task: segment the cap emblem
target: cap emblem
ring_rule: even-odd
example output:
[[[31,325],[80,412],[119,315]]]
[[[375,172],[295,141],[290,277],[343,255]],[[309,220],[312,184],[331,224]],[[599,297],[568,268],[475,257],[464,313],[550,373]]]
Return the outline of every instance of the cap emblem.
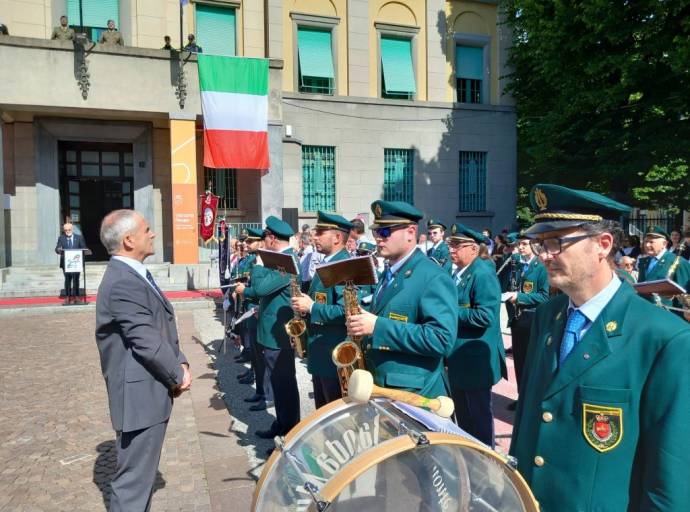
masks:
[[[378,203],[377,203],[374,208],[374,212],[376,217],[379,218],[382,216],[382,208],[380,204]]]
[[[457,232],[457,227],[454,223],[451,228],[451,234],[455,235]]]
[[[535,201],[540,210],[543,210],[547,208],[548,202],[546,194],[539,188],[536,188],[534,192]]]

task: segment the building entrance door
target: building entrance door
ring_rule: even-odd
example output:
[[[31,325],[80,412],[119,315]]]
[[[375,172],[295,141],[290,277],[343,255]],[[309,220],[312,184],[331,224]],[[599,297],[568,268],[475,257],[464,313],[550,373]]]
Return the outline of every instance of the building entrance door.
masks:
[[[73,142],[58,142],[61,209],[61,222],[69,216],[77,229],[84,237],[87,245],[94,253],[88,260],[103,261],[108,259],[108,254],[100,242],[99,233],[101,221],[106,214],[117,209],[133,207],[133,181],[132,144],[124,144]]]

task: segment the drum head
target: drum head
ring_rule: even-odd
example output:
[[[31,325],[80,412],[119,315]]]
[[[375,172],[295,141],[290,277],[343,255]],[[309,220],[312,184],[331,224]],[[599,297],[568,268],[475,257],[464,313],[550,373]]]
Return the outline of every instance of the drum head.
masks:
[[[262,512],[281,511],[306,511],[312,502],[311,495],[303,488],[305,479],[319,490],[353,459],[381,443],[399,436],[398,428],[393,421],[368,403],[358,403],[346,399],[333,402],[319,409],[303,420],[287,434],[283,451],[276,449],[267,462],[256,488],[251,509]],[[399,411],[384,398],[375,401],[392,414],[404,420],[408,426],[422,431],[426,430],[423,426]],[[293,462],[300,468],[299,473],[287,459],[286,450],[294,457]]]
[[[419,446],[408,436],[399,437],[385,442],[358,456],[329,481],[321,491],[321,497],[332,505],[327,510],[337,512],[360,512],[372,510],[379,512],[430,511],[470,511],[474,512],[517,511],[538,512],[539,508],[530,490],[518,472],[509,467],[498,454],[474,441],[457,436],[430,432],[427,436],[429,445]],[[310,510],[317,510],[312,503]]]

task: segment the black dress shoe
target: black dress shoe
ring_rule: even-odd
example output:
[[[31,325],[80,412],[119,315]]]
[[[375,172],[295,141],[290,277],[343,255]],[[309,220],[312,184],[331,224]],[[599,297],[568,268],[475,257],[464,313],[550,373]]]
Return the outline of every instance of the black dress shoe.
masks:
[[[255,379],[254,378],[253,374],[243,379],[239,379],[238,382],[241,384],[249,384],[249,385],[253,384]]]
[[[513,348],[512,346],[506,349],[505,350],[505,354],[508,355],[512,355],[513,353]]]
[[[516,411],[517,401],[513,401],[505,407],[509,411]]]
[[[261,411],[274,406],[274,403],[271,401],[265,402],[267,401],[261,401],[249,407],[250,412],[251,411]]]
[[[255,393],[252,397],[246,398],[245,397],[244,402],[249,403],[259,402],[265,400],[265,396],[261,395]]]
[[[239,358],[235,359],[235,363],[236,361],[239,365],[240,364],[246,363],[251,361],[251,358],[249,357],[240,356]]]
[[[256,436],[257,436],[264,439],[272,439],[278,435],[279,433],[275,430],[271,428],[270,428],[266,430],[259,430],[255,432]]]
[[[250,369],[238,375],[237,378],[239,380],[244,379],[250,376],[253,376],[253,370]]]
[[[266,456],[269,457],[271,456],[275,449],[276,448],[271,447],[266,450]]]

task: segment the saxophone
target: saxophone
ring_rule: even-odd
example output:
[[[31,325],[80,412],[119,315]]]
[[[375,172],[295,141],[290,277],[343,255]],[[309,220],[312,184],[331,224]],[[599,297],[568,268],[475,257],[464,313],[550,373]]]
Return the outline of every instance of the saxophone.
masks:
[[[298,357],[303,359],[306,355],[306,350],[303,339],[303,336],[306,331],[306,323],[302,315],[295,311],[291,320],[284,325],[285,329],[291,340],[291,343]],[[292,275],[290,284],[291,290],[291,297],[296,297],[301,296],[301,290],[297,279],[297,275]]]
[[[332,360],[336,367],[337,373],[342,395],[344,398],[348,393],[348,381],[355,369],[365,369],[364,357],[361,347],[361,336],[353,336],[347,338],[333,349],[332,354]],[[351,282],[347,282],[343,291],[343,296],[345,307],[345,317],[348,318],[359,313],[359,305],[357,287]]]
[[[679,294],[674,297],[678,299],[682,307],[676,309],[681,309],[684,318],[688,321],[690,321],[690,293],[686,293],[684,294]],[[669,269],[666,278],[672,280],[673,277],[679,264],[687,242],[684,239],[679,245],[677,250],[678,252],[676,257]]]

